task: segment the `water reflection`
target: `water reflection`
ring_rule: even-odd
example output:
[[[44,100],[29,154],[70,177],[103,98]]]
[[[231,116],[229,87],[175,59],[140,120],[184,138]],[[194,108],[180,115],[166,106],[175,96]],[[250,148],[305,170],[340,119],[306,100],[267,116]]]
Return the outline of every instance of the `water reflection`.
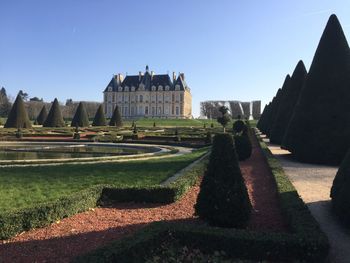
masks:
[[[5,146],[0,146],[0,160],[13,160],[46,159],[80,158],[110,156],[127,155],[145,153],[154,152],[157,150],[151,147],[147,148],[136,148],[120,146],[114,146],[112,147],[100,145],[101,146],[95,145],[9,145]]]

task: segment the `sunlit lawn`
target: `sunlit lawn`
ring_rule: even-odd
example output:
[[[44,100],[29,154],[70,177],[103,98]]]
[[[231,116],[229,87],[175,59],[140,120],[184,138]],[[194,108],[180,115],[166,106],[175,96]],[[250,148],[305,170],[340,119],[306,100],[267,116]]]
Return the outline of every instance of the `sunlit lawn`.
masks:
[[[64,196],[97,184],[107,184],[133,186],[142,185],[146,186],[159,184],[166,179],[175,173],[188,165],[204,153],[207,149],[201,149],[185,155],[156,160],[134,161],[115,163],[79,164],[69,164],[53,166],[15,167],[0,168],[0,212],[8,211],[14,208],[20,208],[29,207],[47,201],[52,201]]]

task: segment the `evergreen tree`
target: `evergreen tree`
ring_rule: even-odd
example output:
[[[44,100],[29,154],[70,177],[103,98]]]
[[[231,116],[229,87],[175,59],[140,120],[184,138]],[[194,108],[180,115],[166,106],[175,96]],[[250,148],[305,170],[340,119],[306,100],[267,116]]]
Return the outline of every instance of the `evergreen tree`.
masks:
[[[57,98],[55,98],[48,115],[44,123],[43,122],[43,127],[64,127],[65,125],[60,108]]]
[[[89,118],[87,113],[83,102],[80,102],[77,108],[74,116],[71,123],[71,127],[77,127],[75,126],[82,127],[88,127],[89,125]]]
[[[106,126],[106,120],[103,108],[103,107],[102,103],[97,110],[93,121],[92,126]]]
[[[350,152],[349,150],[341,164],[339,169],[334,179],[333,184],[331,190],[332,206],[335,213],[346,225],[350,226]]]
[[[195,210],[197,215],[209,223],[210,225],[224,227],[245,227],[250,216],[251,206],[246,187],[240,170],[234,145],[232,135],[228,134],[217,134],[214,138],[212,149],[208,166],[202,181],[199,194],[195,206]]]
[[[110,126],[122,127],[123,126],[122,122],[122,118],[119,110],[119,108],[116,104],[116,106],[111,119],[109,125]]]
[[[300,60],[297,65],[294,71],[290,80],[290,84],[285,86],[285,91],[281,99],[281,102],[278,110],[277,111],[276,117],[272,126],[270,137],[270,142],[277,144],[281,144],[288,125],[293,113],[296,104],[306,77],[307,73],[303,62]]]
[[[230,120],[230,118],[228,114],[228,108],[224,106],[221,106],[219,109],[220,114],[221,112],[221,116],[218,117],[217,120],[223,127],[223,131],[225,132],[225,128],[227,124]]]
[[[11,104],[7,95],[6,89],[3,86],[0,90],[0,117],[7,117],[11,109]]]
[[[275,121],[278,110],[285,92],[285,91],[290,84],[290,77],[291,76],[287,75],[282,86],[283,87],[279,89],[272,103],[270,115],[268,120],[266,134],[270,139],[271,136],[271,132],[274,121]]]
[[[19,128],[17,129],[24,128],[32,128],[31,123],[28,117],[27,111],[26,111],[22,97],[18,94],[17,97],[10,111],[6,122],[4,126],[6,128]]]
[[[38,116],[37,115],[36,124],[39,125],[43,125],[43,124],[45,121],[48,115],[47,110],[45,105],[44,105],[41,110]]]
[[[239,161],[242,161],[247,159],[251,156],[252,152],[252,144],[249,135],[249,133],[247,125],[245,125],[241,133],[242,134],[237,133],[234,135],[234,139],[235,145],[236,150]]]
[[[307,162],[327,164],[339,164],[350,147],[350,109],[349,105],[350,97],[350,50],[346,39],[340,24],[336,16],[332,15],[329,19],[318,46],[298,101],[285,136],[283,144],[298,160]]]
[[[259,120],[257,124],[257,128],[263,133],[266,133],[266,121],[268,117],[272,102],[269,102],[265,107],[262,114],[261,115]]]

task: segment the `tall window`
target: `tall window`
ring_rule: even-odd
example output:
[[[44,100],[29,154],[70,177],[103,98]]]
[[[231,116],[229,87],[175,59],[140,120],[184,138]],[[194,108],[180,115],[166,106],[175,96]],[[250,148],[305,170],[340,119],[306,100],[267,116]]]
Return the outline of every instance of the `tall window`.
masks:
[[[148,106],[146,106],[145,109],[145,115],[148,115]]]
[[[143,102],[143,95],[140,95],[139,99],[140,97],[140,102]]]
[[[183,102],[184,100],[184,95],[182,94],[180,94],[180,101]]]
[[[176,107],[176,115],[179,115],[179,107]]]
[[[161,115],[162,113],[162,108],[160,106],[158,109],[158,115]]]

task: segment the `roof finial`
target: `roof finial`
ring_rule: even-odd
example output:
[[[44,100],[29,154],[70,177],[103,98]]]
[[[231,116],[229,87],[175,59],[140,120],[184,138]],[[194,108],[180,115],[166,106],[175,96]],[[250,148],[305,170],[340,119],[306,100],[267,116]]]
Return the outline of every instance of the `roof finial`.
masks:
[[[146,71],[149,71],[149,67],[150,66],[146,65]]]

